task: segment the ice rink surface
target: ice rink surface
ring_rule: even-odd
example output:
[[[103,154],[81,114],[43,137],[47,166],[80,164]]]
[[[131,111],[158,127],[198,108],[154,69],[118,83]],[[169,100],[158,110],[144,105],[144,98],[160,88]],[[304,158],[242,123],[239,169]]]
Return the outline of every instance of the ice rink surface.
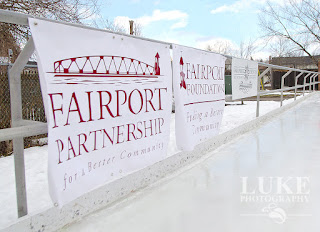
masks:
[[[317,94],[263,126],[244,135],[238,139],[221,147],[210,154],[209,158],[199,163],[155,186],[143,190],[135,196],[116,205],[99,211],[84,218],[80,221],[66,227],[61,231],[99,231],[126,232],[130,231],[163,232],[216,231],[220,232],[229,231],[266,231],[270,232],[285,231],[296,232],[301,231],[316,232],[320,231],[320,104],[320,95]]]

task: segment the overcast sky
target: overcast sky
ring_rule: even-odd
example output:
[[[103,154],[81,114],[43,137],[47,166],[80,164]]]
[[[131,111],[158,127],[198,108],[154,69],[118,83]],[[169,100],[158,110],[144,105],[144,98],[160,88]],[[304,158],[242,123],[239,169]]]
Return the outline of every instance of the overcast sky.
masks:
[[[258,23],[258,13],[266,0],[199,0],[195,1],[179,0],[110,0],[102,5],[101,13],[103,17],[115,22],[115,23],[129,27],[128,19],[132,19],[138,22],[142,25],[143,36],[146,37],[180,44],[199,48],[203,48],[212,41],[219,40],[228,40],[234,44],[234,46],[238,46],[241,41],[258,40],[260,31]],[[269,54],[267,50],[259,48],[255,53],[254,58],[267,58]]]

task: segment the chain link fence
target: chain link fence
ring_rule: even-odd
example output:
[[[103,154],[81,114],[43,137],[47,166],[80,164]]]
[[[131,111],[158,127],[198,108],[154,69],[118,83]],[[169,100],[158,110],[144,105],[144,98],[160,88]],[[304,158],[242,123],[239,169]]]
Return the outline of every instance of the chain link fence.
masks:
[[[26,68],[21,74],[21,83],[22,105],[22,116],[24,120],[30,120],[35,121],[46,122],[45,113],[42,98],[38,73],[37,68]],[[0,67],[0,110],[1,114],[0,121],[0,129],[11,128],[10,98],[10,94],[8,76],[8,66],[6,65]],[[40,135],[24,138],[25,149],[32,146],[43,145],[47,143],[47,134],[43,134],[45,135]],[[0,142],[0,156],[7,156],[12,154],[12,141],[7,141],[3,142]]]

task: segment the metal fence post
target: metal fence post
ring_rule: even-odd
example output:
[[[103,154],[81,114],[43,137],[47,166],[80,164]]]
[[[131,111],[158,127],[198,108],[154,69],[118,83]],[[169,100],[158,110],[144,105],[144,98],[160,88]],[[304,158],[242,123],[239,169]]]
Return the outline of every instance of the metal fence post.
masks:
[[[13,127],[21,126],[22,120],[22,111],[21,88],[21,73],[24,67],[27,63],[34,51],[34,45],[33,40],[34,39],[30,38],[21,52],[13,65],[9,71],[8,74],[10,90],[11,114],[11,122]],[[22,217],[28,213],[27,200],[26,187],[25,176],[24,153],[24,142],[23,137],[13,139],[13,147],[14,157],[15,173],[16,189],[17,203],[18,213],[18,217]]]
[[[309,90],[314,91],[314,87],[312,83],[314,83],[313,79],[314,79],[317,74],[313,74],[310,78],[309,86]]]
[[[257,83],[258,81],[257,86],[257,100],[256,113],[256,117],[259,117],[260,103],[260,90],[261,78],[265,75],[267,74],[270,70],[272,75],[272,69],[273,68],[269,67],[261,73],[257,78],[258,78]]]
[[[260,92],[259,94],[260,90],[260,76],[256,77],[258,78],[257,85],[257,98],[256,102],[257,100],[256,113],[256,117],[259,117],[260,103]]]
[[[305,91],[306,81],[307,77],[311,75],[311,73],[309,73],[304,77],[303,88],[303,97],[305,95]]]
[[[282,107],[283,103],[283,93],[284,81],[287,76],[293,71],[291,70],[290,70],[286,72],[287,73],[283,75],[281,79],[281,101],[280,99],[281,103],[280,101],[280,107]]]
[[[297,88],[297,84],[299,77],[301,77],[304,73],[305,72],[301,72],[300,75],[299,73],[297,77],[296,75],[295,82],[295,91],[294,100],[296,100]]]

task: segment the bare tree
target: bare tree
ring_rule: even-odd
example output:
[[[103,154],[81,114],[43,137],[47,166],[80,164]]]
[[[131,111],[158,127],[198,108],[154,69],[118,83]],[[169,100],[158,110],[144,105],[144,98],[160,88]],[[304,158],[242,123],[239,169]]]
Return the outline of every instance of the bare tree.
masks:
[[[35,1],[8,0],[0,2],[0,9],[14,11],[47,18],[64,21],[71,22],[75,22],[79,23],[83,20],[88,18],[97,13],[98,7],[97,0],[57,0]]]
[[[141,37],[143,36],[142,31],[142,25],[138,22],[134,22],[133,27],[133,35]]]
[[[245,42],[246,41],[241,41],[240,43],[239,50],[239,54],[240,58],[243,58],[248,59],[252,58],[252,56],[254,52],[257,48],[254,43],[255,42],[250,39],[249,41]]]
[[[127,32],[126,28],[120,25],[116,25],[114,22],[104,18],[99,14],[98,14],[97,18],[91,22],[91,26],[98,28],[100,28],[115,32],[123,33],[127,33]]]
[[[208,44],[205,49],[205,50],[210,51],[214,51],[214,48],[209,44]]]
[[[16,30],[16,26],[9,24],[0,23],[0,56],[5,57],[9,56],[8,55],[8,49],[12,49],[13,53],[12,61],[14,61],[19,53],[20,53],[20,48],[16,42],[16,38],[11,32],[15,30]]]
[[[282,46],[286,43],[291,46],[290,52],[294,52],[301,51],[309,56],[313,58],[314,62],[317,63],[313,55],[315,55],[314,51],[319,47],[320,43],[320,2],[317,0],[288,0],[283,4],[279,4],[273,5],[269,0],[266,5],[262,10],[260,16],[260,25],[262,30],[264,31],[267,38],[279,38],[283,39],[281,46]]]
[[[62,21],[73,22],[78,23],[82,23],[83,20],[88,19],[98,12],[97,0],[57,0],[35,1],[8,0],[6,1],[0,1],[0,9],[18,12]],[[14,59],[19,52],[20,46],[22,44],[28,39],[29,35],[29,29],[25,26],[2,23],[0,23],[0,50],[0,55],[5,56],[7,53],[7,49],[10,48],[14,50]]]
[[[270,44],[269,48],[270,48],[271,55],[274,57],[287,57],[302,56],[304,52],[300,50],[296,50],[294,45],[289,41],[287,39],[280,37],[276,37],[278,38],[274,38]]]
[[[236,54],[237,53],[236,49],[232,48],[235,47],[229,41],[225,40],[216,40],[218,41],[211,42],[211,43],[207,45],[205,49],[208,51],[216,52],[220,54],[228,55],[232,56]]]
[[[94,21],[91,22],[91,26],[98,28],[106,29],[115,32],[117,32],[125,34],[130,34],[130,30],[129,30],[122,24],[117,24],[113,21],[111,21],[102,17],[101,14],[97,14],[97,16]],[[142,25],[139,23],[135,21],[133,24],[133,35],[142,37]]]
[[[239,46],[234,44],[233,44],[227,40],[217,40],[212,43],[208,44],[204,50],[216,52],[221,54],[233,56],[247,59],[251,59],[254,52],[256,51],[257,47],[254,42],[255,41],[250,40],[246,42],[247,41],[241,41]]]

